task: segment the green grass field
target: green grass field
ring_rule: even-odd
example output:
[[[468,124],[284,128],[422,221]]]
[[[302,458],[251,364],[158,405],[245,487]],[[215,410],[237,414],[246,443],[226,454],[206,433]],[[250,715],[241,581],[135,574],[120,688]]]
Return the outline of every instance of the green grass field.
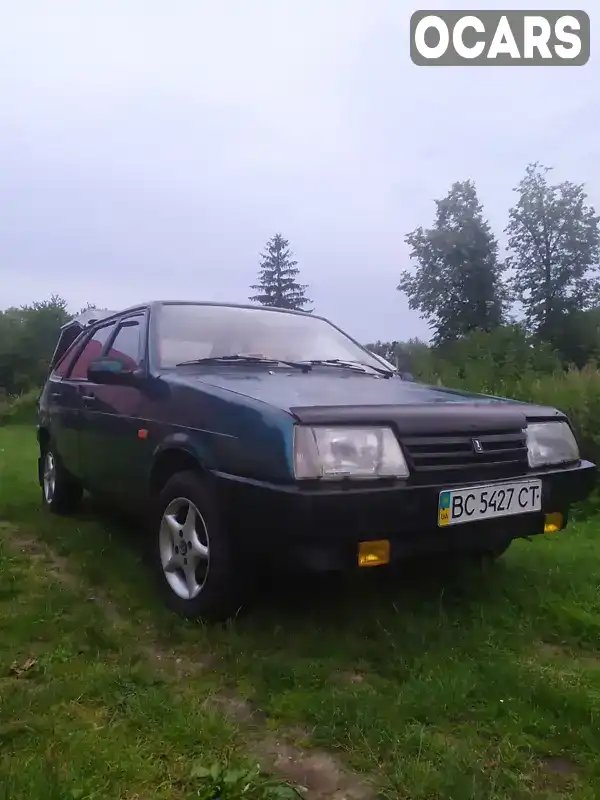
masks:
[[[489,573],[445,571],[424,566],[384,580],[378,571],[332,583],[305,579],[276,583],[229,626],[211,628],[178,620],[158,606],[142,556],[142,535],[104,513],[87,509],[74,519],[51,518],[40,509],[33,427],[14,425],[0,431],[0,798],[52,798],[258,798],[296,796],[281,780],[309,787],[308,798],[367,798],[357,775],[371,780],[380,797],[419,800],[446,799],[564,798],[598,800],[600,785],[600,518],[574,524],[565,533],[517,543]],[[234,780],[236,771],[261,760],[273,776]],[[229,793],[216,794],[217,766],[227,774]],[[335,773],[344,764],[353,775]],[[204,774],[215,763],[213,777]]]

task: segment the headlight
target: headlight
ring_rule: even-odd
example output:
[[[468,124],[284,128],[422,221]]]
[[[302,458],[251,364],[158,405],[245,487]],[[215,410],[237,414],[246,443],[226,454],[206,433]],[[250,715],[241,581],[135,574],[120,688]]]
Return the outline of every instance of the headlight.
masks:
[[[347,477],[363,478],[394,477],[408,477],[409,471],[398,441],[390,428],[380,427],[359,428],[333,427],[313,427],[297,426],[295,430],[294,447],[294,461],[295,477],[299,479],[309,479],[313,478],[336,479]]]
[[[527,426],[527,441],[529,466],[534,468],[549,465],[576,461],[580,458],[578,446],[570,426],[565,422],[547,422],[542,423],[532,423]]]

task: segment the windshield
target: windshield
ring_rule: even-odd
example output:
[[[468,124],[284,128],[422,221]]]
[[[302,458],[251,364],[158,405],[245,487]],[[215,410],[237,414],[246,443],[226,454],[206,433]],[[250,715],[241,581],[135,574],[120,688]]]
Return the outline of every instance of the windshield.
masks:
[[[171,368],[184,361],[241,354],[286,361],[301,361],[334,359],[356,361],[380,370],[381,364],[330,323],[317,317],[261,309],[203,305],[165,304],[158,309],[158,361],[161,368]]]

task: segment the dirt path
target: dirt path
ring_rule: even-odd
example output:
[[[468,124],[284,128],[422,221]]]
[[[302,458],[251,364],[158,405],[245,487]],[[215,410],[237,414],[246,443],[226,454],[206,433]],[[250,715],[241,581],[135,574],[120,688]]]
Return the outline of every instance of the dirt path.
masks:
[[[340,760],[325,751],[311,748],[306,750],[292,743],[309,737],[309,733],[299,730],[282,730],[277,734],[267,729],[265,716],[246,701],[234,694],[220,692],[207,697],[206,703],[218,708],[225,717],[245,730],[248,735],[246,746],[248,754],[256,759],[266,771],[296,786],[306,788],[300,796],[316,800],[375,800],[377,795],[374,788],[375,782],[361,777],[347,769]],[[56,579],[101,608],[112,626],[122,630],[135,630],[140,652],[146,660],[175,686],[178,679],[216,668],[215,660],[209,655],[192,660],[183,652],[160,643],[158,630],[137,628],[134,622],[121,613],[115,604],[105,592],[96,588],[92,591],[66,558],[58,555],[46,544],[29,535],[22,535],[14,527],[0,523],[0,535],[12,550],[39,561]]]

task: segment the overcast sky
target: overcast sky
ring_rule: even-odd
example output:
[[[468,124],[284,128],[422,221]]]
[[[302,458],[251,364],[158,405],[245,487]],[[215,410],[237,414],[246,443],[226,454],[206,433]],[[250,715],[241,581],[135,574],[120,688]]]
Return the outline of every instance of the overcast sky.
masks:
[[[431,223],[435,199],[444,195],[453,181],[473,178],[494,229],[501,237],[514,188],[530,160],[553,164],[557,178],[586,182],[592,202],[600,206],[600,72],[592,14],[592,57],[585,67],[430,68],[410,64],[408,28],[411,13],[418,8],[500,8],[503,3],[456,0],[416,4],[391,0],[0,0],[0,308],[61,294],[75,311],[88,301],[114,309],[149,299],[205,299],[246,301],[264,243],[277,230],[289,239],[317,310],[362,340],[429,336],[427,327],[394,288],[408,261],[404,235],[418,225]],[[509,1],[507,8],[592,8],[592,2]]]

